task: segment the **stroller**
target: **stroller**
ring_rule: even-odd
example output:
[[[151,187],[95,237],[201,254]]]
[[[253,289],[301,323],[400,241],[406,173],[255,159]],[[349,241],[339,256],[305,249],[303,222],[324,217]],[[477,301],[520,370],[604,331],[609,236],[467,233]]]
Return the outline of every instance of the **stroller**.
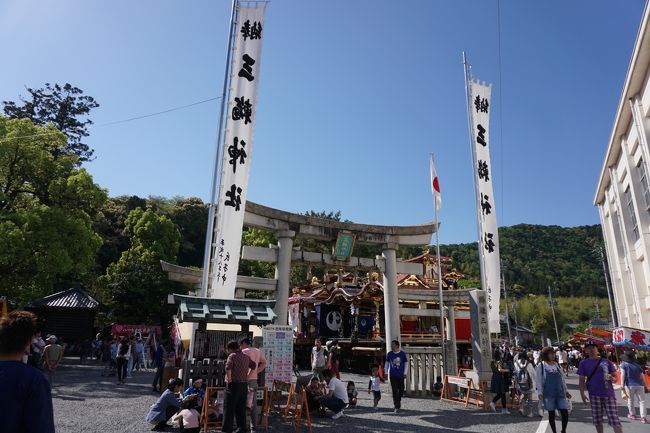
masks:
[[[293,368],[294,375],[296,376],[296,388],[300,390],[301,387],[306,389],[309,384],[311,379],[314,376],[310,374],[308,375],[301,375],[296,365],[294,365]]]

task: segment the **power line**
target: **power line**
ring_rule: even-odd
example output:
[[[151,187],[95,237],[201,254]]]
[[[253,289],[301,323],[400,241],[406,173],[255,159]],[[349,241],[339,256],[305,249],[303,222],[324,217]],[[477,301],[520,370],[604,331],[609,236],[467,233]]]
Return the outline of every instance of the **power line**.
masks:
[[[221,99],[221,97],[215,97],[204,100],[181,106],[175,107],[165,110],[149,114],[134,117],[116,121],[100,124],[95,127],[100,127],[119,124],[142,119],[152,117],[163,114],[187,108],[198,105],[217,100]]]
[[[219,97],[215,97],[185,105],[175,107],[165,110],[153,113],[110,122],[97,125],[91,125],[89,129],[96,127],[101,127],[115,125],[165,114],[171,112],[180,110],[213,101],[221,99],[220,95]],[[47,132],[8,138],[0,139],[0,142],[4,142],[14,140],[59,134],[62,132],[58,131]]]

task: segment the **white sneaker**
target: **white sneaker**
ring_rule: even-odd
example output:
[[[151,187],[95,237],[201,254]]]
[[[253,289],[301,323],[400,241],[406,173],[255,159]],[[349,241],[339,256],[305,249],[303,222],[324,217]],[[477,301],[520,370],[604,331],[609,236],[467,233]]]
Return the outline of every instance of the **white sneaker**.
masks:
[[[490,402],[490,404],[489,405],[492,411],[496,412],[496,404],[494,402]]]
[[[507,410],[509,409],[503,408],[501,412],[503,414],[509,414],[511,413]]]
[[[335,414],[330,418],[334,419],[337,419],[343,416],[343,411],[341,411]]]

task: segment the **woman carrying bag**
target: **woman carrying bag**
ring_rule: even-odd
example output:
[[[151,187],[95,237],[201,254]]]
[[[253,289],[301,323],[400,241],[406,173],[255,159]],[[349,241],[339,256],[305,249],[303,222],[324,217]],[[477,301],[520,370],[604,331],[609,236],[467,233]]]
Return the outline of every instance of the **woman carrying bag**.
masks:
[[[621,374],[621,382],[624,386],[621,389],[623,399],[627,400],[628,410],[628,418],[633,420],[640,419],[642,423],[647,424],[648,422],[645,409],[645,388],[643,371],[637,362],[634,352],[628,351],[622,357],[622,363],[620,368]],[[635,416],[635,403],[637,400],[640,411],[640,417]]]
[[[507,407],[506,394],[508,387],[506,383],[506,375],[510,372],[503,364],[501,352],[499,349],[495,349],[493,353],[493,360],[491,363],[492,374],[490,391],[494,394],[494,398],[490,403],[490,408],[496,413],[496,402],[501,399],[502,407],[502,414],[509,414]]]
[[[536,381],[539,400],[543,402],[544,409],[548,412],[551,429],[553,433],[557,433],[555,422],[555,411],[559,409],[562,424],[561,433],[566,433],[566,429],[568,422],[569,399],[572,397],[567,390],[562,371],[559,365],[556,361],[555,353],[552,347],[546,347],[541,351],[540,358],[541,361],[536,370]]]

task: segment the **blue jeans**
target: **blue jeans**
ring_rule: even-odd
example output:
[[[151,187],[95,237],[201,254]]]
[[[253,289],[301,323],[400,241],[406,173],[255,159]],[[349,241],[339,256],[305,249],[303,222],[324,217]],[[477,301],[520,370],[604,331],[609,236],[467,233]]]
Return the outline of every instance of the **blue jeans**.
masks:
[[[332,412],[337,413],[341,411],[347,405],[340,398],[334,397],[326,398],[328,397],[323,397],[320,402],[321,406],[330,409]]]

